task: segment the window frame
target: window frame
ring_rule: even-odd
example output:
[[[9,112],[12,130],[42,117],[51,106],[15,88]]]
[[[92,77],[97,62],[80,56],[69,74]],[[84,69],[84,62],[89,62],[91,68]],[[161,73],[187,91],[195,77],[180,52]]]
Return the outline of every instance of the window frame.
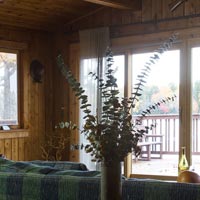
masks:
[[[20,113],[21,105],[21,100],[20,93],[21,95],[20,88],[21,88],[20,81],[20,55],[19,50],[16,50],[8,48],[1,48],[0,46],[0,52],[11,53],[16,54],[17,60],[17,72],[16,76],[17,80],[17,124],[15,125],[8,125],[11,129],[19,129],[21,124],[21,111]],[[4,124],[6,125],[8,124]]]

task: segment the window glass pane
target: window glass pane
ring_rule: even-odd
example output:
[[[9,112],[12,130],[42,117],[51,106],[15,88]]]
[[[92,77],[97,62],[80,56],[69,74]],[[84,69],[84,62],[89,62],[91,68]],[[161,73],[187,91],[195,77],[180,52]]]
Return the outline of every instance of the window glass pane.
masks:
[[[88,74],[91,72],[98,74],[98,68],[97,70],[98,63],[98,59],[94,59],[83,59],[81,60],[80,77],[80,82],[82,86],[85,91],[85,93],[88,97],[88,103],[89,103],[93,106],[89,109],[91,109],[91,113],[92,115],[96,115],[97,109],[98,108],[97,105],[98,104],[97,99],[98,101],[97,94],[98,96],[97,89],[97,81],[91,76]],[[90,170],[95,170],[96,168],[96,164],[95,162],[91,162],[92,158],[90,155],[91,154],[86,153],[84,149],[82,150],[80,150],[80,162],[81,162],[85,163]],[[88,144],[88,141],[85,135],[84,134],[80,134],[80,142],[81,146],[83,144],[84,146]],[[82,118],[86,115],[85,114],[81,109],[80,111],[80,126],[82,130],[82,128],[84,123],[84,119]]]
[[[191,55],[192,61],[192,166],[195,170],[196,171],[200,172],[200,128],[200,66],[200,47],[194,47],[196,48],[192,48],[192,57]]]
[[[178,169],[177,170],[178,160],[179,138],[179,128],[178,99],[174,102],[170,102],[166,104],[161,104],[159,108],[153,111],[151,114],[147,115],[143,121],[143,125],[149,125],[153,124],[157,126],[145,136],[139,144],[141,149],[141,153],[138,159],[135,159],[134,154],[132,159],[137,161],[133,163],[133,167],[132,172],[138,174],[170,175],[177,175]],[[142,95],[135,108],[133,112],[135,116],[140,115],[141,111],[145,110],[149,106],[165,97],[171,96],[175,93],[178,98],[179,94],[179,77],[180,55],[180,50],[172,50],[164,53],[155,65],[152,65],[150,73],[147,79],[146,78],[147,83],[143,89]],[[139,54],[133,54],[132,57],[132,75],[133,79],[132,88],[134,88],[134,84],[136,83],[137,75],[140,74],[141,70],[146,62],[148,61],[152,53],[141,53]]]
[[[123,55],[118,55],[113,57],[114,61],[113,66],[112,66],[115,71],[115,73],[114,74],[117,79],[118,88],[120,92],[120,97],[123,97],[124,95],[124,70],[125,60],[125,56]]]
[[[93,115],[99,114],[100,110],[101,111],[100,107],[102,103],[97,90],[97,82],[93,77],[88,75],[91,72],[98,74],[99,77],[103,77],[105,79],[104,75],[105,65],[105,61],[103,62],[102,69],[97,70],[98,63],[98,59],[83,59],[81,62],[80,76],[81,84],[83,88],[88,96],[88,101],[92,106],[91,110]],[[113,57],[114,61],[112,68],[114,70],[114,74],[117,79],[118,86],[120,90],[120,96],[123,96],[124,92],[124,56],[122,55],[118,55],[120,56],[115,56]],[[86,154],[84,150],[80,150],[80,161],[86,164],[89,169],[91,170],[100,169],[100,167],[98,163],[91,162],[92,157],[87,153]],[[80,136],[80,144],[82,144],[86,145],[88,142],[86,138],[82,133]],[[85,115],[81,110],[80,113],[80,127],[84,126],[83,125],[83,118]]]
[[[14,125],[18,124],[18,109],[17,111],[18,106],[17,97],[17,54],[10,53],[0,52],[0,125]]]

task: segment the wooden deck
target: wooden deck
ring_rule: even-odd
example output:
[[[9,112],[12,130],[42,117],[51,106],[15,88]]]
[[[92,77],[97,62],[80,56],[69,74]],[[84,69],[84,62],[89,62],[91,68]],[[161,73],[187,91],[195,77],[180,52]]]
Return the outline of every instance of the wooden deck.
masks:
[[[177,176],[178,172],[178,155],[164,154],[162,159],[152,159],[149,161],[139,160],[135,161],[135,159],[133,159],[132,172],[132,174],[144,174],[153,175]],[[193,158],[194,164],[195,162],[194,166],[192,166],[196,172],[200,174],[200,156],[198,155],[194,155]]]

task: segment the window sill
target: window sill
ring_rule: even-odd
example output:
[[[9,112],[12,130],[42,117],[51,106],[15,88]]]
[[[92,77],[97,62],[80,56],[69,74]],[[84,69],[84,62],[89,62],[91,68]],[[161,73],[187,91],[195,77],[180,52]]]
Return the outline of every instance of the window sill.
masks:
[[[0,139],[8,139],[17,138],[28,137],[29,135],[29,130],[27,129],[13,129],[11,130],[0,130]]]
[[[144,174],[146,175],[142,174],[132,174],[131,173],[130,178],[135,178],[150,179],[156,179],[160,180],[173,181],[177,181],[177,176],[170,176],[162,175],[164,176],[160,175],[148,175]]]

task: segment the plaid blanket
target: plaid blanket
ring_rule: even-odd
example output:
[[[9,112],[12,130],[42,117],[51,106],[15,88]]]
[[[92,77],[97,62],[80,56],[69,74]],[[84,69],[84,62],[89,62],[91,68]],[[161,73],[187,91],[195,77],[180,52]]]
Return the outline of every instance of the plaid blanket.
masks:
[[[0,200],[65,200],[98,199],[99,195],[99,190],[100,172],[96,171],[91,171],[77,170],[79,163],[61,162],[62,167],[50,167],[54,166],[55,162],[34,161],[32,162],[17,162],[10,160],[0,158]],[[94,194],[90,192],[95,190]],[[64,168],[68,170],[60,170]]]
[[[29,173],[0,173],[0,199],[3,200],[94,200],[98,200],[99,194],[99,178],[93,178],[81,176],[73,176],[67,175],[63,176],[57,175],[45,175]]]
[[[58,175],[67,175],[86,176],[93,176],[100,175],[100,172],[96,171],[92,171],[76,170],[76,163],[73,164],[69,162],[70,163],[66,162],[65,165],[67,166],[63,167],[50,167],[56,162],[46,162],[42,161],[41,160],[40,165],[38,165],[39,161],[35,162],[28,162],[20,161],[16,162],[11,160],[3,159],[5,158],[0,158],[0,172],[19,173],[30,173],[39,174]],[[64,169],[64,170],[61,169],[65,168]],[[33,164],[36,163],[38,164]],[[71,166],[73,167],[68,167]]]
[[[159,181],[151,179],[130,179],[126,181],[125,181],[123,185],[123,194],[126,196],[122,199],[129,200],[200,200],[200,184],[196,184],[182,183],[163,181]]]
[[[30,163],[42,166],[46,166],[55,168],[61,170],[79,170],[86,171],[88,170],[85,164],[77,162],[61,161],[47,161],[36,160],[32,161],[29,161]]]
[[[16,162],[3,159],[4,161],[0,159],[0,200],[100,200],[100,172],[72,170],[63,170],[53,169],[52,167],[40,166],[31,163],[23,162]],[[200,184],[191,184],[161,181],[138,179],[131,179],[125,180],[124,178],[123,183],[123,191],[122,189],[123,200],[200,200]],[[6,169],[6,163],[9,168],[10,169]],[[21,167],[26,165],[26,167]]]

